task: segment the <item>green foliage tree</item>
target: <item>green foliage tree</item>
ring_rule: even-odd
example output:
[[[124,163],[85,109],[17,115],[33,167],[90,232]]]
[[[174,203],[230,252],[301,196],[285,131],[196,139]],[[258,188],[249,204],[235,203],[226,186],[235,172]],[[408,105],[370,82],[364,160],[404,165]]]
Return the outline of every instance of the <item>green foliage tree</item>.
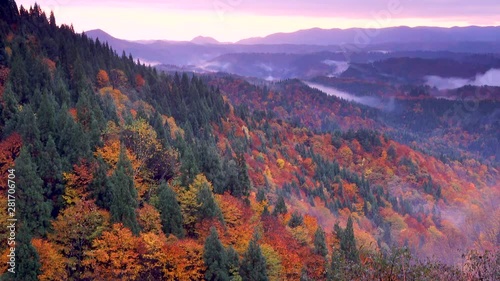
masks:
[[[250,179],[249,177],[245,159],[243,153],[238,153],[236,160],[237,174],[237,179],[236,183],[232,186],[231,187],[231,194],[237,197],[248,196],[251,185]]]
[[[325,233],[323,229],[319,226],[316,231],[314,235],[314,249],[315,253],[321,255],[321,256],[326,257],[328,253],[328,248],[327,250],[326,242]]]
[[[79,123],[83,128],[84,132],[89,136],[89,140],[92,147],[100,143],[100,139],[101,127],[103,126],[102,113],[99,106],[97,102],[93,102],[91,95],[87,91],[83,91],[79,96],[78,101],[76,105],[77,115],[77,119]],[[98,124],[101,123],[101,126]]]
[[[37,124],[40,132],[40,136],[41,140],[45,143],[50,135],[55,133],[56,123],[55,102],[53,96],[46,93],[44,93],[39,107],[36,115],[37,117]]]
[[[334,248],[332,252],[331,262],[329,267],[327,271],[327,280],[336,281],[347,281],[344,270],[345,270],[345,260],[340,251],[339,250]]]
[[[198,210],[199,216],[200,219],[209,218],[209,219],[214,218],[218,218],[223,221],[222,213],[220,209],[215,201],[212,190],[208,185],[204,184],[199,191],[197,195],[197,199],[200,206]]]
[[[96,205],[104,209],[109,209],[111,204],[112,198],[112,192],[110,182],[107,175],[108,166],[105,162],[102,157],[98,157],[96,161],[96,165],[93,176],[93,179],[89,186],[89,190],[91,191],[93,199],[95,199]]]
[[[133,169],[123,146],[120,151],[119,160],[118,160],[116,169],[110,179],[110,184],[112,193],[110,209],[111,215],[111,219],[113,223],[121,222],[125,226],[129,228],[136,236],[139,232],[139,226],[137,221],[135,209],[138,207],[137,198],[137,192],[135,188],[132,176],[133,174]]]
[[[222,194],[227,190],[225,184],[225,179],[231,178],[227,170],[223,171],[222,161],[221,160],[216,146],[208,141],[205,141],[198,145],[198,149],[199,153],[198,157],[200,165],[200,168],[205,175],[206,175],[208,180],[212,182],[214,187],[214,192],[218,194]]]
[[[168,147],[171,141],[170,136],[165,127],[163,124],[163,120],[159,112],[155,110],[155,112],[151,119],[150,120],[150,124],[154,129],[156,131],[158,140],[160,140],[161,144],[165,147]]]
[[[293,228],[297,227],[303,224],[303,218],[301,214],[296,211],[295,210],[292,214],[292,216],[288,223],[288,227],[289,225],[292,229]]]
[[[213,281],[230,280],[229,276],[228,267],[228,259],[226,251],[219,239],[217,231],[215,227],[211,227],[210,234],[205,241],[204,248],[203,259],[207,269],[205,273],[205,279],[208,280]]]
[[[53,135],[49,135],[44,149],[41,153],[38,162],[39,172],[45,184],[53,185],[61,182],[62,168],[61,159],[56,147],[56,145],[52,136]]]
[[[242,261],[240,267],[240,274],[243,280],[256,281],[265,281],[269,280],[267,274],[266,261],[257,242],[256,236],[250,242],[246,252],[244,253]]]
[[[43,180],[37,175],[37,168],[26,148],[23,147],[18,158],[15,160],[16,184],[19,192],[18,199],[20,220],[24,223],[27,231],[35,235],[42,235],[46,233],[50,225],[51,212],[52,208],[51,204],[45,200],[45,196],[42,192]]]
[[[60,196],[62,195],[64,190],[64,186],[62,182],[62,165],[61,158],[57,150],[54,140],[51,135],[49,135],[45,148],[41,151],[40,155],[37,159],[39,169],[38,170],[42,180],[43,180],[43,192],[45,195],[47,200],[50,199],[55,202],[53,211],[56,212],[63,207],[63,204]]]
[[[2,127],[2,131],[7,134],[11,132],[15,129],[18,116],[18,107],[19,103],[15,94],[13,91],[10,83],[7,83],[5,86],[2,98],[3,102],[0,106],[1,110],[1,120],[0,124]]]
[[[171,187],[164,182],[162,182],[159,187],[159,191],[158,198],[159,196],[158,208],[160,212],[160,217],[162,222],[162,226],[163,232],[167,235],[172,234],[178,237],[183,237],[184,235],[182,215],[180,206],[177,200],[176,194]]]
[[[63,156],[62,162],[63,170],[70,170],[72,163],[76,163],[81,158],[90,158],[91,152],[88,137],[85,133],[81,124],[75,122],[69,113],[67,107],[64,103],[58,113],[57,121],[58,127],[56,134],[54,135],[57,148],[61,156]]]
[[[199,169],[196,160],[195,156],[191,147],[187,146],[184,151],[181,155],[181,164],[180,168],[181,178],[181,183],[186,186],[190,184],[198,173],[199,173]]]
[[[287,208],[284,199],[282,195],[281,194],[278,198],[276,205],[273,212],[274,215],[285,214],[287,213]]]
[[[256,195],[256,200],[259,202],[264,202],[262,201],[266,200],[266,197],[265,192],[263,188],[259,188]]]
[[[15,1],[13,0],[1,0],[0,4],[0,19],[4,19],[7,24],[11,24],[17,22],[19,15],[17,5]]]
[[[50,12],[49,21],[50,25],[52,28],[56,28],[57,24],[56,26],[56,21],[53,11]]]
[[[359,252],[356,246],[355,238],[353,228],[353,222],[351,217],[348,218],[347,224],[345,229],[342,229],[337,223],[334,227],[336,234],[340,241],[340,250],[344,256],[346,260],[355,263],[359,263]]]
[[[23,143],[26,143],[28,149],[30,153],[37,153],[41,150],[42,144],[40,141],[40,132],[38,128],[35,115],[30,105],[26,105],[20,113],[19,117],[19,121],[17,124],[17,130],[21,135],[23,139]]]
[[[239,256],[235,249],[231,246],[227,249],[227,266],[231,281],[242,281],[242,278],[239,273],[240,265]]]

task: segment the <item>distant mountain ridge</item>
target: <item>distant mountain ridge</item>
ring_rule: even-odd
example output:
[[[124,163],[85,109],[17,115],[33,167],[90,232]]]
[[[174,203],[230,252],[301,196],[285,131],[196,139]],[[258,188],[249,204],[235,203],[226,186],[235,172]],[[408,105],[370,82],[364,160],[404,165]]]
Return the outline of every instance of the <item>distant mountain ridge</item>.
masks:
[[[354,51],[373,52],[440,51],[445,51],[463,53],[500,53],[500,27],[472,27],[445,28],[425,27],[418,28],[400,27],[380,29],[377,36],[369,37],[363,37],[364,29],[321,29],[317,28],[288,33],[277,33],[261,38],[251,38],[242,40],[236,43],[219,42],[211,37],[198,36],[190,41],[152,40],[146,40],[130,41],[116,38],[102,30],[98,29],[85,32],[90,38],[98,38],[102,42],[108,42],[119,54],[123,51],[143,61],[158,64],[185,66],[192,65],[200,66],[224,54],[251,53],[276,54],[307,54],[323,52],[331,52],[340,54],[351,49],[341,45],[346,43],[354,45]],[[354,44],[361,39],[364,44]]]
[[[211,37],[202,36],[198,36],[194,38],[189,42],[191,42],[197,44],[220,44],[220,42],[215,39]]]
[[[496,26],[484,27],[475,26],[446,28],[436,27],[410,27],[402,26],[377,29],[366,29],[360,28],[340,29],[336,28],[330,29],[313,28],[287,33],[277,33],[262,37],[249,38],[238,41],[237,44],[297,44],[328,45],[351,44],[356,43],[364,45],[388,43],[423,42],[464,42],[471,41],[500,42],[500,27]]]

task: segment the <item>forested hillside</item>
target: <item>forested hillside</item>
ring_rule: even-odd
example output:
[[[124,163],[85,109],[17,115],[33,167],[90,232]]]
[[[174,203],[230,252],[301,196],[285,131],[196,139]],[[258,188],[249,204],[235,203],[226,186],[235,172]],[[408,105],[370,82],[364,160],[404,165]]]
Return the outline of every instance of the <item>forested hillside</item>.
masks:
[[[53,13],[48,15],[37,5],[28,9],[18,8],[13,0],[0,0],[0,154],[2,221],[15,217],[15,245],[7,244],[13,232],[7,227],[0,228],[1,280],[404,280],[494,280],[499,278],[500,209],[497,166],[468,158],[464,160],[440,159],[397,142],[385,133],[385,125],[377,122],[377,112],[316,92],[312,94],[296,81],[289,81],[278,91],[251,85],[235,77],[198,76],[182,73],[168,75],[133,59],[130,54],[118,54],[105,43],[74,32],[71,26],[57,24]],[[9,271],[11,247],[15,247],[15,274]]]

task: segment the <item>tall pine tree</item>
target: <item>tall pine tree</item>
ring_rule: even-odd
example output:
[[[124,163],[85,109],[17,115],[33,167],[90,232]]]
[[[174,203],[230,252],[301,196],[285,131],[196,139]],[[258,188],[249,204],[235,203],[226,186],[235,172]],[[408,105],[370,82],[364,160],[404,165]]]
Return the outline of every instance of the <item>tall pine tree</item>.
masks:
[[[325,233],[323,229],[319,226],[316,231],[314,235],[314,249],[315,253],[320,255],[324,257],[326,257],[328,253],[328,250],[326,244]]]
[[[24,146],[15,162],[16,184],[19,192],[18,196],[19,212],[20,219],[25,225],[27,231],[35,235],[44,235],[50,226],[51,213],[52,207],[50,203],[45,200],[45,194],[43,194],[43,180],[38,176],[36,164],[32,160],[31,156]]]
[[[225,249],[219,239],[217,231],[215,227],[211,227],[210,234],[207,238],[204,245],[204,252],[203,256],[204,262],[207,268],[205,275],[205,279],[209,281],[229,281],[228,263],[227,254]]]
[[[273,212],[274,215],[285,214],[287,213],[287,208],[284,199],[282,195],[281,194],[278,198],[276,205]]]
[[[110,179],[110,185],[112,193],[110,210],[111,214],[111,219],[113,223],[123,223],[123,225],[129,228],[133,233],[137,235],[140,229],[137,221],[135,209],[138,207],[137,198],[137,192],[135,188],[132,176],[133,174],[133,169],[131,163],[127,157],[125,148],[123,146],[120,151],[119,159],[117,163],[116,169]]]
[[[97,166],[94,172],[93,180],[88,188],[92,191],[92,195],[95,200],[96,205],[104,209],[109,209],[111,204],[112,192],[109,179],[108,180],[107,174],[108,166],[102,157],[98,157],[96,162]]]
[[[348,218],[347,224],[345,229],[342,229],[337,223],[334,227],[336,234],[340,241],[340,250],[344,256],[346,260],[351,261],[349,262],[359,263],[359,252],[356,245],[353,228],[353,222],[351,217]]]
[[[183,224],[182,217],[181,209],[179,204],[177,200],[176,193],[164,182],[162,182],[159,188],[159,199],[158,208],[160,212],[160,217],[162,222],[162,226],[163,232],[167,235],[172,234],[180,238],[184,236]]]
[[[257,242],[256,236],[250,242],[246,252],[244,254],[242,262],[240,268],[240,274],[243,280],[254,281],[265,281],[269,280],[267,274],[266,261]]]
[[[231,281],[241,281],[242,279],[239,273],[240,266],[239,257],[239,256],[235,249],[231,246],[227,249],[227,266]]]

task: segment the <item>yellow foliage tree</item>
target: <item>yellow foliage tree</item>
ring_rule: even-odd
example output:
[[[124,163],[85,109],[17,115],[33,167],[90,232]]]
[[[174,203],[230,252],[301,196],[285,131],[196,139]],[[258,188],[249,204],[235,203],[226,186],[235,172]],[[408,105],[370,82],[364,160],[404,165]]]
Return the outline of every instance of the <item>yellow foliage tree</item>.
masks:
[[[194,233],[195,229],[195,225],[198,220],[198,211],[202,204],[198,200],[198,195],[201,189],[206,186],[213,192],[213,187],[212,185],[203,174],[198,174],[193,181],[193,183],[186,189],[180,191],[178,198],[180,204],[181,210],[183,217],[183,222],[186,229],[189,233]]]
[[[276,163],[277,164],[278,168],[283,169],[285,165],[285,161],[283,159],[279,158]]]
[[[157,138],[157,133],[147,121],[143,119],[133,120],[132,124],[126,126],[123,133],[125,145],[132,150],[136,156],[137,163],[137,167],[134,167],[136,173],[143,169],[147,161],[151,158],[157,153],[162,150],[162,146],[159,142]]]
[[[168,257],[171,253],[168,252],[166,248],[166,237],[162,234],[164,233],[158,234],[151,232],[146,233],[141,233],[140,235],[139,244],[140,242],[139,248],[141,249],[139,259],[142,266],[139,278],[139,280],[161,280],[168,277],[168,271],[166,268]]]
[[[304,245],[310,245],[312,241],[311,237],[306,227],[302,225],[299,225],[299,226],[292,228],[288,226],[286,227],[287,229],[298,242]]]
[[[185,133],[183,129],[177,126],[177,125],[174,118],[172,117],[162,116],[165,121],[168,125],[170,129],[170,136],[173,140],[174,139],[179,135],[182,137],[184,137],[184,133]]]
[[[270,281],[277,281],[282,280],[281,276],[282,268],[281,261],[279,253],[275,251],[271,245],[267,244],[263,244],[259,246],[261,247],[262,254],[265,258],[266,262],[266,269],[269,280]]]
[[[109,213],[100,209],[91,201],[79,201],[71,205],[59,213],[58,217],[52,223],[53,232],[48,234],[49,241],[55,244],[62,255],[67,258],[67,267],[72,278],[79,278],[80,271],[82,271],[82,267],[83,253],[91,247],[91,241],[102,233],[108,227]]]
[[[342,145],[339,150],[340,158],[345,162],[343,163],[349,164],[352,162],[353,154],[352,150],[347,146],[346,145]]]

